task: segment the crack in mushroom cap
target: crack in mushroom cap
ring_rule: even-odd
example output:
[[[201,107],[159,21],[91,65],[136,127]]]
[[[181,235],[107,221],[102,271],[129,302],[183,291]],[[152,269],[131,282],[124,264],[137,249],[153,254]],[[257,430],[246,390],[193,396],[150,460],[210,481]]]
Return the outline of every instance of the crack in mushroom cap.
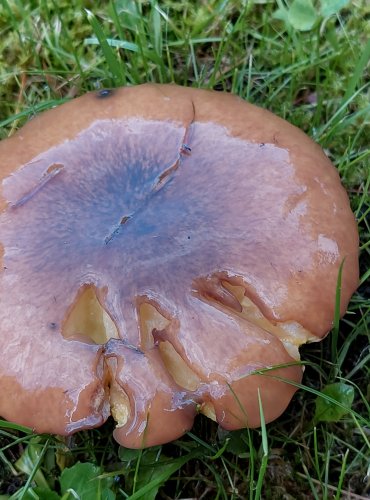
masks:
[[[303,370],[293,362],[299,358],[297,347],[304,342],[321,339],[332,326],[338,268],[345,257],[342,282],[341,311],[342,315],[358,280],[356,224],[337,173],[319,147],[295,127],[271,114],[230,95],[166,85],[147,85],[88,95],[36,117],[11,138],[0,143],[0,177],[3,186],[0,201],[0,348],[3,356],[0,366],[0,415],[41,431],[65,434],[100,425],[112,413],[118,423],[114,437],[125,446],[139,447],[170,441],[190,429],[197,411],[203,411],[228,429],[260,425],[258,389],[261,395],[265,419],[269,422],[280,415],[290,401]]]

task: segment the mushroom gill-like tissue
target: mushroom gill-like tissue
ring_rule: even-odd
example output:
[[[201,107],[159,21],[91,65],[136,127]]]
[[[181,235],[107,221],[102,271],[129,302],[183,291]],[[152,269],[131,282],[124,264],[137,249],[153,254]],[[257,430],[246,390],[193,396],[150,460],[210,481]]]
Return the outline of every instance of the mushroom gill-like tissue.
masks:
[[[343,260],[340,311],[342,315],[358,282],[358,238],[355,221],[337,172],[320,148],[298,129],[274,115],[229,94],[165,85],[145,85],[90,93],[37,116],[10,138],[0,142],[0,416],[43,432],[67,435],[79,430],[100,426],[111,414],[116,422],[114,436],[121,445],[138,448],[171,441],[190,429],[198,412],[215,420],[225,429],[260,426],[259,394],[266,422],[274,420],[286,409],[302,376],[298,348],[302,343],[321,340],[331,328],[334,315],[337,278]]]

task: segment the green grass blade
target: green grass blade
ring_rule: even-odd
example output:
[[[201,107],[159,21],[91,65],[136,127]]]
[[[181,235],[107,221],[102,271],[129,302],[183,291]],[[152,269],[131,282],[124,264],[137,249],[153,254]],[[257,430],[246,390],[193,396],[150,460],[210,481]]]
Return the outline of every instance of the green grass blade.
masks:
[[[346,86],[346,91],[344,95],[342,100],[341,107],[348,102],[350,102],[351,96],[355,94],[356,89],[363,78],[365,70],[369,63],[370,59],[370,40],[368,40],[361,55],[358,59],[351,77],[349,81]]]
[[[263,483],[267,468],[269,455],[268,443],[266,426],[263,409],[260,392],[258,388],[258,396],[259,410],[261,422],[262,447],[262,455],[261,464],[259,469],[255,493],[254,498],[256,500],[260,500],[262,497],[262,489]]]
[[[30,428],[20,425],[10,422],[4,420],[0,420],[0,428],[2,428],[14,430],[19,431],[26,434],[30,435],[34,433],[33,432]]]
[[[338,272],[336,288],[335,299],[335,305],[333,327],[331,335],[331,352],[332,362],[334,367],[334,373],[332,378],[334,379],[337,375],[340,369],[338,365],[338,342],[340,321],[341,299],[342,275],[343,271],[343,267],[345,263],[345,259],[344,258],[340,265]]]
[[[335,500],[341,500],[342,496],[342,488],[346,471],[347,460],[348,458],[349,453],[349,449],[347,449],[343,457],[343,458],[341,466],[340,474],[338,482],[337,490],[335,496]]]
[[[113,51],[107,41],[107,38],[100,24],[93,13],[89,10],[85,9],[86,15],[87,13],[87,18],[98,40],[113,80],[114,86],[118,86],[122,85],[126,83],[126,81],[123,69],[123,64]]]

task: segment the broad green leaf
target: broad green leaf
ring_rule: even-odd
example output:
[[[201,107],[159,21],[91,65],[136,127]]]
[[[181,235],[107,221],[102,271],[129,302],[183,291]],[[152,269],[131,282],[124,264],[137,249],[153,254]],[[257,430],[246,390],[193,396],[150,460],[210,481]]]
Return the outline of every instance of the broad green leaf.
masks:
[[[321,5],[320,12],[323,17],[328,17],[332,15],[337,14],[340,10],[350,4],[350,0],[321,0]]]
[[[162,455],[160,447],[155,447],[145,450],[134,450],[120,447],[119,452],[119,457],[122,462],[127,463],[134,462],[131,466],[132,470],[126,479],[127,490],[132,490],[134,498],[142,498],[146,500],[155,500],[158,494],[159,488],[167,481],[169,477],[188,460],[182,456],[174,460]]]
[[[229,438],[227,449],[227,451],[231,453],[240,457],[244,457],[248,456],[251,451],[248,444],[247,431],[244,429],[239,430],[228,432]]]
[[[124,462],[130,462],[136,460],[137,460],[141,453],[142,453],[140,449],[131,449],[120,446],[118,451],[118,455],[121,461]]]
[[[354,398],[354,389],[351,385],[340,382],[327,385],[321,392],[322,396],[317,397],[314,420],[315,423],[322,421],[331,422],[337,422],[343,416],[348,413],[351,408]],[[339,406],[328,400],[324,397],[327,396],[337,401],[343,406]],[[344,405],[347,409],[343,408]]]
[[[300,31],[309,31],[314,25],[317,19],[317,13],[313,5],[312,0],[293,0],[288,12],[288,20],[291,25],[296,29]]]
[[[158,453],[154,450],[149,450],[143,454],[140,462],[140,466],[136,480],[136,491],[141,490],[142,488],[152,484],[152,488],[146,489],[144,495],[137,498],[145,498],[145,500],[154,500],[157,496],[160,486],[170,477],[173,472],[173,463],[175,462],[161,454],[158,458]]]
[[[39,498],[39,500],[60,500],[61,497],[54,491],[49,490],[44,488],[37,488],[37,487],[33,489]]]
[[[130,500],[137,500],[141,499],[146,500],[155,500],[159,489],[170,477],[184,465],[191,460],[199,456],[199,451],[195,450],[183,456],[173,459],[168,458],[162,455],[157,459],[157,454],[149,450],[147,453],[143,454],[140,465],[140,469],[136,484],[136,491],[130,496]]]
[[[278,8],[273,14],[273,18],[284,22],[286,23],[290,22],[288,20],[288,13],[287,9],[283,8]]]
[[[55,492],[49,489],[36,487],[34,488],[28,488],[26,492],[22,496],[22,489],[12,496],[9,500],[16,500],[20,498],[23,500],[59,500],[62,498]],[[0,499],[1,500],[1,495]]]
[[[115,493],[109,488],[112,482],[112,478],[104,478],[102,479],[99,477],[102,472],[99,467],[91,463],[81,463],[79,462],[70,468],[64,469],[61,475],[60,480],[62,494],[64,494],[63,498],[79,498],[79,500],[115,500]],[[70,495],[65,495],[70,492]]]
[[[22,472],[29,476],[31,475],[38,462],[43,451],[43,445],[38,441],[40,441],[38,437],[31,439],[28,445],[25,450],[20,457],[14,464],[17,470]],[[49,489],[49,486],[41,470],[39,468],[34,475],[34,481],[37,486],[47,489]]]

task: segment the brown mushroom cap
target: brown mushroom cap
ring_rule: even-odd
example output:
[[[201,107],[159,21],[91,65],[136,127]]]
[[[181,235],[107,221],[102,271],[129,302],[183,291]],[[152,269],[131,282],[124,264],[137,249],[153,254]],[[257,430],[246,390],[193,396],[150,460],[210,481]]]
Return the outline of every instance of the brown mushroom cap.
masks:
[[[341,262],[345,259],[342,278],[341,311],[342,315],[358,281],[358,238],[355,221],[337,173],[320,148],[301,131],[272,114],[231,95],[168,85],[146,85],[91,93],[34,118],[11,138],[0,143],[0,353],[0,415],[43,432],[65,434],[100,425],[111,413],[118,422],[114,437],[124,446],[141,447],[170,441],[190,429],[198,410],[212,417],[227,429],[260,426],[259,391],[267,423],[280,415],[289,402],[302,375],[297,347],[304,342],[321,339],[331,327],[334,314],[336,282]]]

